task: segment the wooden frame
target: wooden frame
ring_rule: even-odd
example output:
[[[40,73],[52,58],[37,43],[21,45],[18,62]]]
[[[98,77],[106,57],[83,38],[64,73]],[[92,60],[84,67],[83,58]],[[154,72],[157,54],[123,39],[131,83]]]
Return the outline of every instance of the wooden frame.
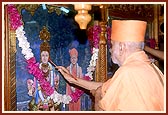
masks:
[[[4,6],[5,12],[5,26],[4,24],[5,28],[5,32],[4,43],[5,43],[4,52],[5,55],[4,56],[4,87],[4,110],[7,111],[16,111],[16,78],[15,73],[16,75],[15,66],[15,62],[16,46],[16,40],[15,31],[11,30],[10,31],[8,16],[7,10],[7,6]]]
[[[17,111],[17,106],[16,87],[16,38],[15,31],[11,29],[10,28],[9,15],[7,11],[7,5],[8,4],[4,5],[4,43],[4,67],[2,68],[6,68],[4,70],[4,106],[3,110],[6,111]],[[106,68],[107,68],[106,54],[105,29],[105,27],[106,23],[104,19],[100,24],[101,27],[103,31],[102,32],[100,36],[100,45],[99,43],[100,49],[99,54],[99,58],[97,66],[96,77],[96,81],[106,81],[106,76],[107,72]],[[20,12],[23,7],[21,6],[19,6],[19,10]],[[102,11],[105,11],[104,6],[102,10]],[[105,12],[101,12],[103,13]]]

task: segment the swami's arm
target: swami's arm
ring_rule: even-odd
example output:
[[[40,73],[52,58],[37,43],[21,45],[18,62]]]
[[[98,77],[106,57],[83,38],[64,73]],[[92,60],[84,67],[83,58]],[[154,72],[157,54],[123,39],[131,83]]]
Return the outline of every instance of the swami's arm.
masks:
[[[97,82],[84,80],[80,78],[77,78],[77,80],[74,80],[70,83],[72,83],[79,86],[88,90],[95,90],[103,84],[101,82]]]
[[[154,49],[147,46],[145,46],[144,49],[145,51],[153,55],[154,56],[155,56],[163,60],[164,60],[164,52],[159,50]]]
[[[61,66],[58,66],[57,68],[59,72],[63,75],[66,80],[71,83],[79,86],[88,90],[95,90],[103,84],[101,82],[97,82],[84,80],[80,78],[78,78],[74,79],[74,78],[65,67]]]

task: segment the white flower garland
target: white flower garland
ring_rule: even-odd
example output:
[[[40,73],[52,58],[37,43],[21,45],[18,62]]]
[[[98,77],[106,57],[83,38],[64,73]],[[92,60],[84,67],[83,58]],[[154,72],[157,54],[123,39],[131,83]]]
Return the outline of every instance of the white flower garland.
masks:
[[[16,36],[18,39],[19,43],[19,47],[21,47],[22,51],[22,53],[24,56],[26,60],[28,60],[33,57],[34,57],[34,53],[33,55],[32,50],[30,47],[30,44],[27,40],[26,36],[24,35],[25,33],[23,30],[23,26],[21,26],[17,28],[16,31]],[[56,91],[54,91],[54,93],[50,95],[50,98],[53,99],[54,103],[61,104],[59,103],[69,104],[69,102],[73,99],[68,95],[64,95],[60,94]]]
[[[18,39],[19,43],[19,47],[21,47],[22,51],[22,53],[27,61],[29,59],[35,56],[34,55],[32,52],[32,49],[30,49],[30,44],[27,40],[26,36],[24,35],[25,33],[23,30],[23,26],[21,26],[17,28],[16,31],[16,36]]]
[[[14,6],[15,5],[8,5],[8,13],[10,14],[9,18],[10,16],[10,22],[11,20],[10,24],[12,29],[16,30],[16,36],[19,42],[19,47],[21,47],[21,52],[24,56],[26,60],[28,60],[32,58],[32,59],[34,58],[34,54],[32,53],[32,49],[30,48],[30,44],[27,40],[26,36],[24,35],[25,33],[21,20],[21,17],[17,10]],[[62,103],[67,104],[72,100],[71,96],[64,95],[57,93],[59,92],[54,91],[54,93],[50,94],[49,98],[47,99],[51,99],[50,98],[54,100],[54,103],[58,103],[58,104],[62,102]],[[92,81],[93,77],[92,75],[95,69],[96,63],[96,61],[98,57],[98,49],[94,48],[93,49],[93,55],[92,55],[89,67],[87,68],[87,72],[89,73],[85,74],[85,75],[89,76]]]
[[[96,68],[95,69],[96,65],[96,62],[98,58],[98,54],[99,50],[98,48],[94,48],[93,46],[93,54],[90,61],[89,67],[87,67],[87,74],[86,72],[85,76],[89,76],[92,81],[93,77],[93,72],[94,72]]]
[[[19,47],[21,47],[22,51],[22,53],[24,56],[26,60],[28,60],[33,57],[34,57],[34,53],[33,55],[32,50],[30,47],[30,43],[27,40],[27,36],[26,38],[25,33],[23,29],[23,26],[21,26],[17,28],[16,31],[16,36],[18,39],[19,43]],[[87,74],[86,72],[85,76],[89,76],[92,81],[93,78],[93,73],[95,70],[96,65],[96,61],[98,58],[98,53],[99,49],[93,48],[93,54],[90,61],[89,67],[87,69]],[[51,95],[50,96],[51,100],[52,98],[55,104],[56,103],[61,104],[59,103],[69,104],[69,102],[73,99],[68,95],[64,95],[60,94],[56,91],[53,91],[55,92]]]

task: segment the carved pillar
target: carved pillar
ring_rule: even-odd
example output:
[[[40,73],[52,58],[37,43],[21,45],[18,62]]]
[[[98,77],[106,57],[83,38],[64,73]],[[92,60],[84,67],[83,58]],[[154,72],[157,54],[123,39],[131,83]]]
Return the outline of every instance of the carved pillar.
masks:
[[[99,47],[99,56],[98,61],[99,65],[98,63],[99,67],[99,74],[97,80],[98,81],[100,81],[105,82],[107,79],[107,52],[106,37],[105,38],[106,30],[106,22],[100,22],[101,30],[100,36]]]
[[[5,24],[4,28],[5,34],[4,38],[1,39],[4,39],[4,57],[4,106],[4,110],[7,111],[15,111],[17,110],[16,105],[16,65],[15,67],[16,61],[15,63],[16,57],[15,59],[16,51],[16,40],[15,31],[10,29],[8,15],[7,10],[7,6],[5,6],[5,14],[4,21],[5,19]]]
[[[105,82],[107,79],[107,51],[106,36],[106,28],[107,20],[106,22],[107,15],[106,17],[107,13],[107,9],[105,5],[101,5],[100,8],[101,8],[102,20],[100,23],[101,29],[100,37],[99,46],[99,55],[97,67],[98,68],[97,72],[96,81],[98,81]]]

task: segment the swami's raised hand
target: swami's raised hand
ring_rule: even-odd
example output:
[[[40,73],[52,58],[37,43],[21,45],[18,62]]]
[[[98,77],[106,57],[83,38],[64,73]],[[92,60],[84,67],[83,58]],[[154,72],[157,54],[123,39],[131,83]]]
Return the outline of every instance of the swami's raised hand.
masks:
[[[75,80],[74,79],[77,80],[71,73],[70,75],[70,73],[65,67],[61,66],[57,66],[58,71],[63,75],[65,79],[71,83]],[[73,79],[72,79],[72,78],[73,78]]]

